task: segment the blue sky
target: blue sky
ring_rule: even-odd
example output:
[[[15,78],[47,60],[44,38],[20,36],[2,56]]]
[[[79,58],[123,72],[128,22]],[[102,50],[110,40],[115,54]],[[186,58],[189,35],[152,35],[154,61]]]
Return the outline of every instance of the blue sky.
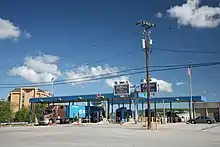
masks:
[[[26,0],[18,1],[7,0],[0,2],[0,46],[1,50],[0,59],[0,65],[1,69],[0,74],[0,84],[20,84],[32,82],[46,82],[54,77],[58,80],[63,80],[68,78],[79,78],[85,76],[96,75],[118,71],[128,68],[136,68],[145,66],[145,59],[144,52],[141,51],[141,29],[135,25],[136,21],[141,19],[153,21],[157,26],[152,31],[151,36],[153,40],[152,51],[150,55],[150,65],[186,64],[190,61],[194,63],[220,61],[220,54],[177,53],[154,50],[154,48],[181,50],[214,51],[218,52],[220,44],[219,40],[220,36],[220,9],[218,0],[204,0],[202,1],[194,0],[190,3],[183,0],[172,0],[164,3],[158,0],[119,1],[83,0],[71,0],[59,1],[46,0],[48,1],[39,0],[34,2]],[[219,74],[220,70],[219,66],[195,68],[192,69],[193,94],[207,96],[209,101],[219,101],[219,90],[220,84]],[[158,96],[170,96],[189,95],[189,80],[187,76],[186,69],[181,70],[157,72],[151,73],[151,77],[160,82],[162,89]],[[111,84],[115,80],[125,79],[135,84],[140,84],[140,79],[144,79],[144,74],[138,74],[133,76],[80,84],[68,84],[55,86],[54,90],[55,95],[67,95],[108,92],[112,92]],[[13,88],[1,88],[0,97],[7,97],[7,93]],[[211,13],[215,17],[208,19],[203,19]],[[50,90],[50,87],[41,87],[44,89]],[[96,62],[104,59],[104,62]],[[179,86],[175,84],[182,82]]]

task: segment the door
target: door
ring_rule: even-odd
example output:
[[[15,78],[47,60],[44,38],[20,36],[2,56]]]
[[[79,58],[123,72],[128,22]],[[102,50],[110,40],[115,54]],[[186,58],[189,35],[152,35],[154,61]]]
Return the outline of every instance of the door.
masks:
[[[200,116],[196,118],[195,121],[197,123],[202,123],[202,117],[204,116]]]
[[[65,116],[65,111],[64,106],[58,106],[58,115],[57,113],[58,120],[60,118],[64,118]]]

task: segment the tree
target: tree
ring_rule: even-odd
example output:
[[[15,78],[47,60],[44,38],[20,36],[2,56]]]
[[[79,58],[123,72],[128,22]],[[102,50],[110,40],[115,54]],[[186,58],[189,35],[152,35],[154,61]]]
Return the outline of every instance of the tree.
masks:
[[[40,104],[35,104],[35,114],[38,119],[40,118],[40,117],[43,113],[43,112],[47,106],[47,104],[42,104],[38,103]]]
[[[29,108],[23,108],[21,109],[15,113],[15,119],[14,117],[15,122],[29,122],[30,120],[30,112]]]
[[[0,101],[0,123],[6,123],[11,122],[13,115],[12,105],[7,101]]]
[[[34,104],[35,106],[33,107],[35,107],[34,111],[35,111],[35,115],[36,116],[32,115],[31,114],[31,107],[26,107],[21,109],[15,113],[15,116],[14,121],[19,122],[31,122],[29,121],[33,122],[35,121],[35,116],[38,118],[39,120],[39,118],[43,113],[43,112],[47,106],[46,104]],[[34,112],[32,113],[34,114]]]

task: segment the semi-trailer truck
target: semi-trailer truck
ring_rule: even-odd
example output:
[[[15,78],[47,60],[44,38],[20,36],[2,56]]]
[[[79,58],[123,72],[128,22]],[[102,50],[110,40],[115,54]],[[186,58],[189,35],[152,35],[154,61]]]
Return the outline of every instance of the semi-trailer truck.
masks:
[[[53,105],[49,106],[44,110],[42,115],[40,117],[39,121],[39,125],[44,124],[62,123],[67,123],[71,122],[77,117],[84,118],[85,116],[85,106],[66,105],[65,105]]]
[[[39,125],[45,124],[62,123],[68,123],[73,122],[76,118],[80,118],[84,121],[82,122],[87,122],[88,118],[89,120],[88,113],[90,110],[90,118],[89,122],[95,123],[98,122],[102,121],[102,120],[105,116],[105,112],[103,108],[102,107],[92,106],[86,106],[68,105],[51,105],[46,108],[43,113],[39,120]]]

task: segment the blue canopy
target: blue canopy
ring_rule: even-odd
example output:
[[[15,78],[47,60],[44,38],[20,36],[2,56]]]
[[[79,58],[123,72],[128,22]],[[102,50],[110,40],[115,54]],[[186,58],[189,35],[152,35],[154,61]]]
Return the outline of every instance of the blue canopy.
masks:
[[[97,101],[97,94],[89,94],[87,95],[82,95],[64,96],[58,96],[48,97],[32,98],[28,101],[31,103],[60,103],[69,102],[80,101],[84,102],[89,101]],[[100,95],[103,96],[104,100],[109,100],[110,103],[116,104],[120,104],[124,103],[125,104],[129,104],[129,99],[136,99],[134,94],[133,93],[128,97],[121,98],[120,96],[116,96],[112,93],[105,93]],[[154,102],[158,103],[162,103],[164,101],[165,103],[172,102],[189,102],[191,98],[190,96],[184,96],[180,97],[156,97],[151,98],[151,102],[154,103]],[[201,96],[193,96],[192,100],[198,102],[204,102],[208,100],[205,97]],[[146,97],[144,94],[140,93],[138,95],[138,103],[142,103],[142,102],[146,103],[147,101]],[[113,103],[112,101],[113,99]]]

